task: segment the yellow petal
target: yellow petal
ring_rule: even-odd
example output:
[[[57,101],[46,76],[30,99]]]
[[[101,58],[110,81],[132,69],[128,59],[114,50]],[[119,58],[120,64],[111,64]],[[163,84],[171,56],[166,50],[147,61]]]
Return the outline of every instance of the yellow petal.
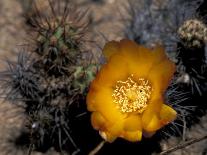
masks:
[[[136,131],[127,131],[123,132],[122,136],[121,137],[129,141],[134,142],[141,141],[142,137],[142,131],[138,130]]]
[[[164,60],[159,62],[158,64],[154,64],[149,73],[147,77],[150,81],[151,82],[155,92],[160,92],[162,95],[167,88],[168,87],[173,75],[175,71],[175,64],[169,60],[168,59],[164,59]]]
[[[142,118],[142,123],[147,124],[145,123],[150,122],[150,120],[154,114],[159,114],[163,103],[163,99],[161,98],[151,98],[149,101],[148,105],[146,109],[143,113]]]
[[[123,119],[121,120],[120,120],[116,122],[112,125],[107,127],[107,131],[111,134],[118,137],[119,135],[120,137],[120,135],[123,131],[124,119]]]
[[[98,112],[93,112],[91,116],[91,123],[94,129],[99,130],[105,130],[105,127],[107,122],[102,115]]]
[[[120,80],[126,80],[129,75],[127,62],[126,62],[124,57],[120,55],[114,54],[110,59],[107,64],[103,65],[96,77],[95,81],[95,85],[98,87],[111,87],[115,86],[117,81]]]
[[[148,132],[153,132],[161,128],[162,126],[160,121],[157,115],[155,114],[153,115],[152,115],[150,120],[146,125],[145,127],[144,125],[144,130]]]
[[[99,133],[102,138],[106,141],[111,143],[116,140],[117,136],[115,136],[111,134],[108,132],[104,131],[100,131]]]
[[[155,46],[151,52],[154,54],[152,56],[154,60],[153,59],[153,64],[158,63],[163,60],[166,59],[168,59],[166,54],[165,51],[165,50],[162,46],[158,45],[156,47]]]
[[[123,56],[128,63],[128,69],[130,73],[131,74],[132,74],[136,77],[140,78],[140,77],[144,78],[147,74],[146,73],[147,70],[149,70],[152,64],[152,61],[148,59],[146,59],[145,55],[150,55],[150,51],[142,46],[138,46],[135,42],[128,40],[125,39],[120,41],[120,46],[121,50],[120,54],[123,55]],[[147,54],[144,54],[145,53]]]
[[[119,45],[119,43],[115,41],[111,41],[106,44],[105,45],[103,49],[103,53],[106,58],[108,59],[114,54],[120,50]]]
[[[142,124],[143,128],[147,131],[154,131],[160,128],[160,122],[158,116],[160,112],[163,102],[163,99],[161,98],[156,98],[156,96],[153,96],[151,100],[150,98],[149,105],[148,104],[147,109],[143,112],[142,119]]]
[[[104,88],[100,88],[98,89],[90,89],[89,94],[89,96],[87,96],[87,104],[88,108],[92,108],[101,113],[101,114],[107,121],[111,123],[115,123],[115,122],[119,121],[125,117],[119,110],[116,106],[116,105],[113,101],[112,93],[112,89]]]
[[[120,136],[123,131],[123,122],[119,122],[121,121],[117,122],[109,127],[109,126],[106,128],[104,129],[103,127],[99,132],[99,133],[103,139],[104,139],[109,142],[113,142],[117,137],[121,137]],[[106,121],[105,123],[107,123]]]
[[[129,116],[129,117],[125,119],[124,124],[124,130],[128,131],[132,131],[141,130],[142,129],[141,118],[139,115],[133,115]]]
[[[124,39],[120,41],[120,44],[119,42],[121,52],[127,54],[125,55],[133,53],[134,54],[138,54],[138,51],[139,47],[137,43],[136,45],[136,42],[126,39]]]
[[[90,86],[90,90],[87,95],[86,100],[87,106],[87,110],[93,112],[91,111],[96,111],[96,109],[95,109],[93,100],[95,92],[95,88],[91,87]]]
[[[159,115],[156,113],[153,114],[155,115],[148,115],[148,120],[150,120],[147,124],[146,120],[142,120],[145,121],[145,123],[142,123],[145,125],[144,128],[147,132],[152,132],[157,130],[161,128],[167,124],[171,122],[175,119],[176,119],[176,114],[177,114],[175,110],[168,106],[164,104],[163,103],[159,114]],[[147,119],[146,117],[145,119]]]
[[[177,113],[176,111],[167,105],[163,104],[160,112],[160,120],[162,125],[165,125],[169,123],[170,122],[171,122],[176,119]]]
[[[122,132],[123,130],[123,121],[119,121],[115,123],[113,123],[113,124],[109,122],[98,112],[93,112],[91,117],[91,121],[92,125],[94,128],[95,129],[100,131],[100,135],[106,140],[110,142],[114,141]]]

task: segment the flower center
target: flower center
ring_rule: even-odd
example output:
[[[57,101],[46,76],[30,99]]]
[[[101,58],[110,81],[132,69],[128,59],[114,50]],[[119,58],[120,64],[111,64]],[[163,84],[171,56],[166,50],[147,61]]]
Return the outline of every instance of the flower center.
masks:
[[[149,80],[143,79],[145,78],[140,78],[135,81],[134,79],[133,81],[133,75],[130,75],[127,79],[126,81],[117,81],[117,83],[114,90],[112,95],[114,99],[114,101],[117,105],[117,108],[121,110],[124,113],[136,112],[141,113],[145,110],[147,106],[147,102],[150,97],[152,90],[152,88],[148,81]]]

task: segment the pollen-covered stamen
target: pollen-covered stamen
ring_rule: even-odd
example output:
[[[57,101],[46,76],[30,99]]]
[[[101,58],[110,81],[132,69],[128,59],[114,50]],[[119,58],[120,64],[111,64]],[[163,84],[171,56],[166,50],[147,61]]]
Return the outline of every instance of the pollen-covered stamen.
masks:
[[[147,79],[142,78],[134,79],[133,75],[132,75],[128,77],[126,81],[117,81],[117,83],[114,90],[112,95],[114,99],[114,101],[117,105],[118,108],[124,113],[136,112],[141,113],[145,110],[147,106],[147,102],[150,97],[152,90],[152,88],[150,84]]]

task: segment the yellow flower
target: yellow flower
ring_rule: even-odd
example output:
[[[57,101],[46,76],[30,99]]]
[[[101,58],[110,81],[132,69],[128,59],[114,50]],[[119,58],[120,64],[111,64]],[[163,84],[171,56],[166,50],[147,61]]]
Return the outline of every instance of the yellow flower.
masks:
[[[149,137],[153,135],[156,131],[175,119],[176,117],[176,111],[164,103],[163,95],[169,84],[175,70],[175,65],[166,57],[163,47],[157,47],[151,50],[139,45],[132,41],[124,39],[119,42],[112,41],[106,44],[104,48],[103,52],[108,62],[103,65],[96,77],[92,82],[87,97],[87,109],[92,112],[91,119],[92,126],[97,130],[99,130],[100,135],[107,141],[112,142],[118,137],[120,137],[130,141],[139,141],[142,139],[142,135]]]

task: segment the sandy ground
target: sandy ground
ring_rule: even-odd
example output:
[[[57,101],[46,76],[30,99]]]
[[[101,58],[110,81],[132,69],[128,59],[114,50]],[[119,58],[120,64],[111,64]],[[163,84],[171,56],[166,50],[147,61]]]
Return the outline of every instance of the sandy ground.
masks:
[[[25,42],[25,38],[27,37],[25,21],[24,22],[22,6],[20,2],[22,0],[0,0],[0,5],[0,61],[6,57],[13,59],[15,58],[15,53],[22,47],[18,46]],[[123,29],[123,12],[118,10],[122,10],[125,5],[126,1],[124,0],[106,0],[102,3],[94,2],[93,3],[88,0],[79,0],[78,2],[81,6],[90,8],[91,14],[95,24],[93,30],[95,33],[95,37],[101,48],[106,40],[119,39],[123,37],[122,29]],[[19,135],[20,129],[23,123],[25,118],[23,109],[15,106],[6,102],[2,102],[0,105],[0,155],[12,155],[14,154],[19,155],[26,154],[27,150],[24,151],[20,148],[16,148],[12,142],[13,139]],[[207,140],[200,142],[173,153],[173,155],[205,155],[207,151]],[[201,120],[200,124],[194,125],[191,129],[186,131],[186,135],[185,139],[196,138],[206,134],[207,128],[207,116],[203,116]],[[170,139],[161,143],[162,149],[167,149],[170,147],[182,142],[182,138],[170,138]],[[46,154],[59,154],[51,151]],[[3,67],[3,62],[1,61],[0,69],[4,68]],[[40,155],[43,153],[37,153],[36,151],[35,155]]]

